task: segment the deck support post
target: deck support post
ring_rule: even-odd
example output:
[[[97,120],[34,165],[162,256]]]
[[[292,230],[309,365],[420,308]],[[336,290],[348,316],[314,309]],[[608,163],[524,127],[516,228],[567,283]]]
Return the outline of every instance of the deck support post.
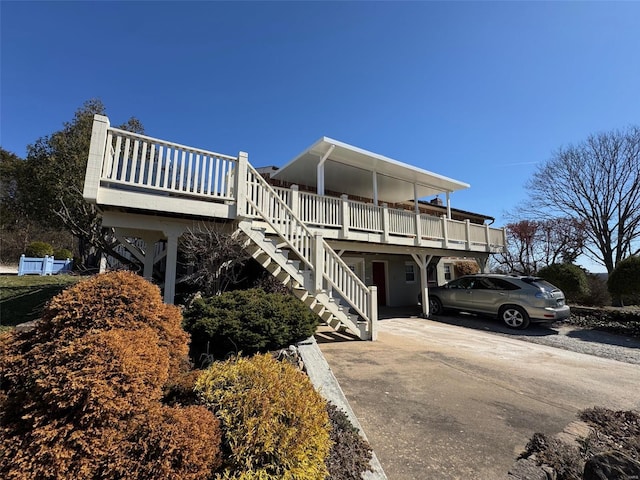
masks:
[[[474,258],[477,262],[480,268],[480,272],[483,273],[489,273],[489,267],[488,269],[489,264],[488,260],[488,256],[478,256]]]
[[[143,277],[148,280],[152,280],[153,276],[153,268],[155,261],[155,244],[158,239],[154,236],[149,234],[150,235],[144,235],[142,238],[145,243],[144,260],[144,264]]]
[[[164,288],[164,302],[168,304],[173,304],[175,297],[175,291],[177,267],[177,254],[178,240],[182,233],[183,229],[168,229],[163,232],[167,238],[167,253]]]
[[[248,154],[245,152],[239,152],[236,172],[235,185],[236,217],[243,217],[246,213],[246,209],[247,201],[246,203],[247,191],[247,174]]]
[[[370,321],[369,330],[369,340],[376,341],[378,336],[378,311],[377,290],[377,286],[373,285],[374,286],[369,286],[369,290],[370,294],[369,297],[370,301],[369,310],[369,323]]]
[[[432,255],[428,255],[424,253],[412,253],[411,255],[418,266],[420,271],[420,281],[421,285],[420,289],[422,301],[422,313],[425,318],[428,318],[430,314],[428,296],[428,287],[427,268],[433,257]]]
[[[467,250],[471,250],[471,246],[472,242],[471,237],[471,231],[470,220],[466,218],[465,223],[465,224],[466,246]]]
[[[451,207],[450,196],[450,192],[446,192],[446,199],[447,217],[449,219],[451,219]]]

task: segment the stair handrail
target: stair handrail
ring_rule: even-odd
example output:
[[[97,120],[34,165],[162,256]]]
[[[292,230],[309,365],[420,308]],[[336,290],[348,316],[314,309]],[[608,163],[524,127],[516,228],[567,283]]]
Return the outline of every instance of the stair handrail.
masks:
[[[311,248],[314,237],[313,233],[278,194],[266,180],[247,161],[247,183],[246,200],[249,206],[258,213],[299,257],[307,265],[317,274],[312,257]],[[371,291],[322,237],[315,238],[320,240],[324,254],[340,272],[337,276],[331,275],[327,268],[330,263],[324,260],[321,274],[329,283],[356,311],[366,322],[371,322]],[[288,237],[287,232],[283,231],[278,222],[274,221],[269,214],[262,209],[251,197],[251,185],[259,185],[262,193],[269,193],[269,205],[276,204],[280,207],[276,210],[284,210],[289,218],[281,218],[289,228],[292,238],[294,233],[303,232],[308,242],[307,255]],[[350,294],[339,279],[348,278],[358,291]],[[239,197],[236,201],[243,201]],[[296,226],[292,229],[292,223]]]

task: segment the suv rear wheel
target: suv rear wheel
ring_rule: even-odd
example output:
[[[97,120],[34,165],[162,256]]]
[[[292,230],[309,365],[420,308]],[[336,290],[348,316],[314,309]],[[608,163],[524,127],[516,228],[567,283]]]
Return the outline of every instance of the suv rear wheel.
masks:
[[[509,328],[520,329],[524,329],[528,327],[530,323],[530,320],[528,315],[524,309],[518,306],[512,305],[502,306],[499,313],[499,317]]]

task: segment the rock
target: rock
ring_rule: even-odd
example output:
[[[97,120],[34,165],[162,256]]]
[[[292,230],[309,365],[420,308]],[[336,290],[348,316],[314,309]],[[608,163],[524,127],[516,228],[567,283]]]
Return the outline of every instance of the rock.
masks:
[[[610,451],[595,455],[586,462],[583,475],[583,480],[640,480],[640,462],[629,457],[620,452],[614,451]]]
[[[582,421],[574,421],[565,427],[563,431],[555,435],[555,438],[566,443],[571,444],[577,444],[583,439],[587,438],[593,430],[588,424]]]
[[[555,480],[556,476],[553,469],[540,467],[534,459],[530,457],[531,458],[522,458],[517,460],[508,473],[508,480]]]

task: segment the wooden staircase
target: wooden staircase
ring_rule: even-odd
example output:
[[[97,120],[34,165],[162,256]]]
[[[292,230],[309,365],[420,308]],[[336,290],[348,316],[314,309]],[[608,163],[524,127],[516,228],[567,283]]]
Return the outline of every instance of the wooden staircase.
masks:
[[[249,237],[245,249],[277,279],[290,288],[294,294],[325,322],[338,331],[346,329],[361,339],[376,340],[377,312],[377,291],[375,286],[367,287],[318,233],[313,233],[296,215],[251,165],[247,163],[247,191],[243,192],[246,204],[239,205],[238,226]]]
[[[312,292],[313,274],[311,270],[301,268],[301,261],[289,258],[291,251],[279,245],[277,238],[267,236],[264,228],[254,227],[251,222],[244,221],[239,224],[240,228],[249,238],[245,247],[246,251],[278,280],[291,289],[292,293],[327,324],[337,331],[348,330],[362,339],[371,339],[368,323],[356,313],[351,313],[351,307],[339,297],[333,296],[330,292],[323,290]]]

